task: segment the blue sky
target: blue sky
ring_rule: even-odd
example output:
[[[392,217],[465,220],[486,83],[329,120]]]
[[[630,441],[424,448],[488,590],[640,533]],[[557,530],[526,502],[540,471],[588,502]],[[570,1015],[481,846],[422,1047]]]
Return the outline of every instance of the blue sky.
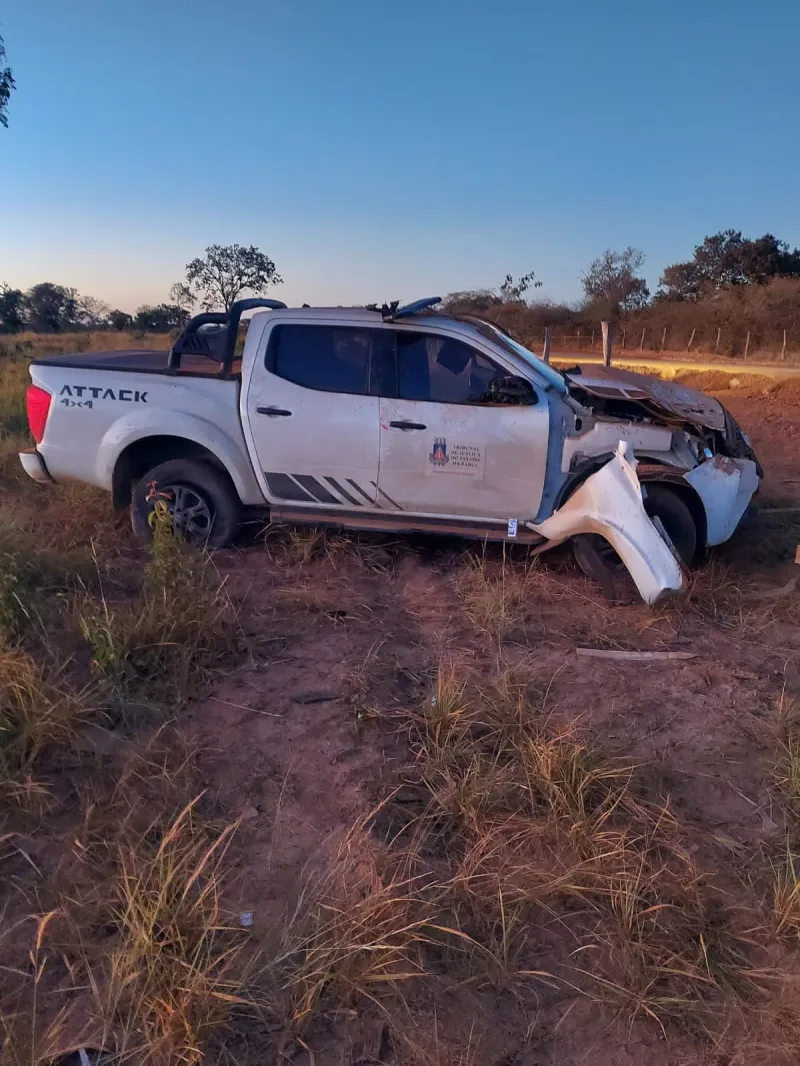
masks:
[[[17,82],[7,131],[0,129],[0,280],[24,287],[44,279],[72,286],[124,308],[162,300],[187,261],[211,243],[254,243],[272,256],[287,282],[277,294],[291,302],[363,302],[498,285],[505,274],[535,270],[550,298],[576,299],[580,273],[603,249],[637,245],[645,251],[647,276],[653,286],[665,264],[687,257],[705,234],[733,226],[753,237],[767,231],[800,245],[800,111],[797,86],[800,3],[790,0],[566,0],[546,4],[523,0],[226,0],[3,0],[0,27]]]

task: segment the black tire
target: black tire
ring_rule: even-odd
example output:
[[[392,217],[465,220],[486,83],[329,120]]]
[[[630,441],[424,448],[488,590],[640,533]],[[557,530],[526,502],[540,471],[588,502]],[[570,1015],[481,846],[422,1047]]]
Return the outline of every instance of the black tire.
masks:
[[[690,509],[679,493],[664,483],[645,483],[646,494],[644,501],[645,510],[650,517],[659,519],[683,563],[687,568],[691,568],[697,560],[699,545],[697,525]]]
[[[185,459],[177,459],[165,462],[149,470],[134,486],[131,504],[131,518],[134,534],[145,539],[152,539],[152,522],[156,501],[165,500],[176,531],[190,543],[211,548],[223,548],[232,541],[240,525],[241,507],[236,491],[227,476],[209,463]]]
[[[690,509],[678,493],[667,485],[658,483],[645,484],[644,509],[653,520],[658,517],[684,566],[691,568],[697,560],[699,549],[699,541],[697,525]],[[601,585],[606,593],[612,597],[615,593],[615,579],[624,568],[615,550],[604,538],[596,534],[581,534],[572,539],[574,557],[584,574]]]

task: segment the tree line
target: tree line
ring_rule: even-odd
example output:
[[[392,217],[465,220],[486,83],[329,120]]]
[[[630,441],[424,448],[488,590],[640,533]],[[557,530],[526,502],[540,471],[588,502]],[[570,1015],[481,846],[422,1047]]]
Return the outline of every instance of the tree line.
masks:
[[[0,331],[14,334],[25,329],[43,333],[105,329],[168,332],[182,328],[195,308],[228,310],[233,302],[246,292],[261,296],[271,286],[283,282],[273,261],[256,247],[234,244],[229,246],[212,245],[205,249],[205,254],[190,261],[185,267],[185,279],[172,285],[165,303],[140,306],[134,315],[108,305],[93,297],[79,294],[77,290],[50,282],[42,282],[25,291],[6,284],[0,285]]]
[[[800,251],[769,233],[753,240],[733,229],[707,236],[697,245],[691,258],[664,268],[657,291],[652,295],[642,274],[645,256],[641,249],[607,250],[580,275],[585,298],[575,305],[532,300],[531,291],[542,286],[532,271],[515,280],[510,273],[497,288],[450,293],[444,305],[451,310],[484,313],[522,329],[548,325],[575,328],[604,319],[637,319],[662,330],[680,322],[694,331],[725,326],[740,332],[744,315],[782,329],[794,330],[800,310]],[[227,310],[233,301],[246,293],[260,295],[283,281],[272,259],[257,247],[212,245],[186,265],[184,279],[171,286],[166,302],[139,307],[134,316],[63,286],[44,281],[24,292],[7,284],[0,286],[0,330],[12,333],[25,329],[49,333],[76,330],[107,329],[167,332],[181,328],[195,308]]]
[[[729,229],[706,237],[695,249],[691,259],[667,266],[662,273],[657,291],[652,295],[641,272],[646,258],[641,248],[628,247],[622,251],[607,250],[590,264],[580,277],[585,297],[576,305],[550,305],[597,320],[617,318],[656,305],[675,303],[696,303],[713,299],[724,292],[755,284],[764,284],[778,278],[800,278],[800,249],[791,250],[788,243],[768,234],[756,239],[745,238],[741,231]],[[446,299],[451,306],[478,305],[486,309],[511,303],[526,302],[525,295],[532,282],[537,288],[540,284],[531,273],[514,282],[510,274],[496,290],[474,290],[452,293]]]
[[[688,260],[670,265],[663,270],[656,291],[652,294],[642,273],[645,257],[640,249],[629,247],[621,251],[608,250],[592,262],[581,276],[583,299],[571,304],[528,298],[526,281],[533,275],[520,279],[522,292],[509,276],[499,288],[451,293],[445,303],[451,311],[477,313],[490,318],[534,349],[541,346],[544,327],[550,327],[557,338],[570,339],[579,348],[603,320],[617,321],[620,334],[643,348],[667,349],[700,348],[726,355],[740,355],[749,349],[798,350],[800,344],[800,251],[769,233],[754,239],[744,237],[740,230],[727,230],[705,237]]]

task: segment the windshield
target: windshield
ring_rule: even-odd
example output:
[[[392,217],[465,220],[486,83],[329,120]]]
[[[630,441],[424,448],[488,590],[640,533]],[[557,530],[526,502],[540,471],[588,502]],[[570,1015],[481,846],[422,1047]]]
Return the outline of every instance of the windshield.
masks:
[[[518,342],[502,329],[494,324],[484,320],[470,319],[474,325],[487,335],[494,341],[523,360],[549,382],[555,389],[565,395],[568,391],[565,378],[560,372],[539,358],[535,354]]]

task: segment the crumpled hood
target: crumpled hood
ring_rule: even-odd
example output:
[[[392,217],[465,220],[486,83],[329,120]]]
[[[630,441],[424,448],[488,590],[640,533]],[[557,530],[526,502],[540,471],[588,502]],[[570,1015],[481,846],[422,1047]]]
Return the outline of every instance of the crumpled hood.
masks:
[[[611,401],[629,401],[640,403],[652,413],[663,416],[667,421],[687,422],[720,432],[725,431],[725,414],[722,405],[715,399],[703,393],[674,382],[670,382],[618,368],[585,364],[566,370],[565,375],[571,388],[583,390],[590,397]]]

